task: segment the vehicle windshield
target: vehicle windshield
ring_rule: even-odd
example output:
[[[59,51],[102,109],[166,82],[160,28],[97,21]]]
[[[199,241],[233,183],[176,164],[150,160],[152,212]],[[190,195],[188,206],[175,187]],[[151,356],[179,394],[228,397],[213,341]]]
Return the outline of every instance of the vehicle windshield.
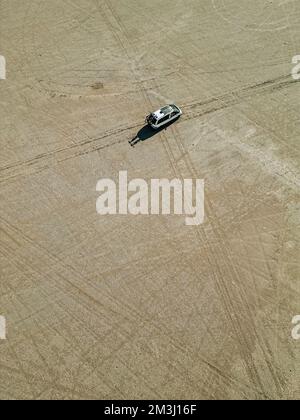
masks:
[[[157,123],[157,119],[156,118],[152,113],[149,118],[149,122],[152,124],[156,124]]]

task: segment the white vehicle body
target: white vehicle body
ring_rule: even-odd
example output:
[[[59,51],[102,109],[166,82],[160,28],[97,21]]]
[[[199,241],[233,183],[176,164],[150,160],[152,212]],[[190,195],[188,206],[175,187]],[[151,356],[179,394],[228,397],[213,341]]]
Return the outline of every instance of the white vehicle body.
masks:
[[[164,126],[174,120],[178,118],[182,115],[182,112],[180,108],[174,104],[172,104],[164,107],[155,112],[151,113],[146,119],[146,122],[154,129],[158,129]]]

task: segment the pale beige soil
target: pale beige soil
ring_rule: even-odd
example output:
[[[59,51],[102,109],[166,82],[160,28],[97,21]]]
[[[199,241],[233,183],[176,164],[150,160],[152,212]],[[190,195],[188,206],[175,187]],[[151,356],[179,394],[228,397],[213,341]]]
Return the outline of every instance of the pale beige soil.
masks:
[[[0,314],[7,319],[7,340],[0,342],[0,398],[101,399],[300,398],[300,343],[291,338],[292,318],[300,313],[299,226],[299,191],[300,85],[291,78],[292,57],[300,53],[300,3],[295,1],[237,0],[65,0],[0,0],[0,53],[7,59],[7,81],[0,81],[0,224]],[[204,226],[187,228],[182,217],[138,217],[128,216],[102,217],[96,214],[96,182],[103,177],[117,179],[119,170],[128,170],[130,178],[204,178],[206,183],[206,217]],[[183,118],[168,129],[131,148],[128,143],[142,127],[145,114],[169,102],[176,102],[184,112]]]

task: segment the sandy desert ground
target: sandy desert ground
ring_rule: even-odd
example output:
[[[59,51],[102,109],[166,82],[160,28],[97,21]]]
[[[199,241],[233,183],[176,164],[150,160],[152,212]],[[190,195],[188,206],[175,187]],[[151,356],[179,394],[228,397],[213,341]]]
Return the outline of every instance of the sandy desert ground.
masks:
[[[7,79],[0,81],[0,201],[0,314],[6,318],[8,339],[0,341],[0,399],[298,399],[300,395],[300,341],[292,340],[292,318],[300,313],[300,278],[299,191],[300,85],[291,77],[292,57],[300,53],[300,5],[298,1],[268,0],[64,0],[0,0],[0,52],[7,60]],[[102,178],[117,179],[120,170],[128,170],[130,178],[201,178],[206,182],[205,224],[188,228],[181,216],[99,216],[96,212],[96,182]],[[184,115],[177,123],[132,147],[128,143],[143,126],[146,114],[169,102],[181,105]]]

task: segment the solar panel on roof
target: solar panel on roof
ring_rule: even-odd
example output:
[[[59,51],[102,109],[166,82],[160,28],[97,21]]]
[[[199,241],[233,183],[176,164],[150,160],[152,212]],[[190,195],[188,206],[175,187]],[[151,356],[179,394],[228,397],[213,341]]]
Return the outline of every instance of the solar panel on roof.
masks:
[[[167,107],[163,107],[161,110],[161,113],[165,115],[170,114],[168,113],[172,112],[172,108],[169,106],[165,106]]]

